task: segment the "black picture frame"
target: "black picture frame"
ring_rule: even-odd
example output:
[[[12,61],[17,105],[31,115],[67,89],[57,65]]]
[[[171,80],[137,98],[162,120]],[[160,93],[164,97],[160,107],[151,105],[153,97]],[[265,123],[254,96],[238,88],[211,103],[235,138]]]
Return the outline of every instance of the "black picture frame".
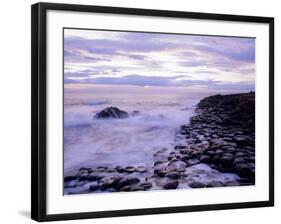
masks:
[[[215,210],[262,207],[274,206],[274,18],[266,17],[232,15],[175,11],[154,10],[146,9],[110,7],[67,4],[41,3],[32,5],[31,23],[32,27],[31,35],[32,37],[31,60],[32,58],[31,71],[32,75],[31,92],[32,97],[31,114],[32,139],[31,172],[32,176],[31,185],[31,218],[37,221],[48,221],[78,219],[125,216],[155,214]],[[46,25],[46,14],[48,10],[57,10],[93,13],[105,13],[129,15],[154,16],[159,17],[201,19],[223,21],[246,22],[269,24],[269,108],[269,196],[269,200],[265,201],[203,205],[189,206],[166,207],[137,209],[108,211],[62,214],[58,214],[50,215],[46,213],[46,130],[47,126],[46,89],[46,38],[47,34]]]

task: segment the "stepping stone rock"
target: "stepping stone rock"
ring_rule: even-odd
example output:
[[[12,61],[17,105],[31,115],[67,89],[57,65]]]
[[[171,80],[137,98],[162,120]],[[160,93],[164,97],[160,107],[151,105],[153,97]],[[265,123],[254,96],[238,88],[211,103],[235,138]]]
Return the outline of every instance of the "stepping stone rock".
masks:
[[[147,169],[143,166],[139,166],[136,168],[136,172],[143,173],[147,171]]]
[[[172,181],[167,183],[162,187],[165,189],[176,189],[178,186],[179,182],[177,181]]]
[[[204,188],[205,186],[205,184],[204,183],[195,181],[195,182],[190,183],[189,186],[192,188]]]
[[[135,177],[126,177],[122,178],[119,182],[116,187],[118,188],[116,189],[121,189],[126,186],[129,185],[133,185],[140,182],[140,179],[139,179]]]
[[[180,173],[179,173],[175,171],[171,171],[173,172],[169,172],[165,174],[165,178],[166,177],[173,179],[179,179],[181,177]]]
[[[190,166],[195,165],[201,162],[197,159],[190,159],[186,161],[187,165]]]
[[[94,185],[90,185],[89,188],[90,191],[95,191],[100,189],[100,186],[97,184],[92,184]]]
[[[114,176],[109,176],[105,177],[100,180],[99,181],[100,186],[101,190],[105,190],[109,188],[114,188],[116,187],[118,183],[121,178],[122,177]]]
[[[206,187],[221,187],[224,185],[219,181],[209,181],[211,182],[207,183]]]

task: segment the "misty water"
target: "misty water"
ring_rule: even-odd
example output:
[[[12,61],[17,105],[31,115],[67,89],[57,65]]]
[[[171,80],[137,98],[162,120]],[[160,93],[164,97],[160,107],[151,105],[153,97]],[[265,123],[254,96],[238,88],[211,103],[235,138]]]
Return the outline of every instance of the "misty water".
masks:
[[[185,88],[165,87],[102,86],[82,84],[77,85],[65,85],[64,102],[64,171],[65,175],[70,175],[75,173],[80,167],[113,166],[132,166],[143,165],[150,168],[153,164],[153,155],[158,149],[174,147],[175,143],[175,136],[181,125],[188,124],[189,118],[193,115],[194,107],[201,98],[214,93],[191,91]],[[123,119],[95,119],[94,115],[103,109],[110,106],[114,106],[131,113],[134,111],[139,111],[138,115]]]

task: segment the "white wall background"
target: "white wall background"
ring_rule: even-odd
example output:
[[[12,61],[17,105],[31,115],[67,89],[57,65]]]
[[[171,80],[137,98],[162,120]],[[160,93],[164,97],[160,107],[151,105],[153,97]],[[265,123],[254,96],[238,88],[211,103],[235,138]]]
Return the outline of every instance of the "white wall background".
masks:
[[[0,137],[0,223],[36,223],[29,218],[30,214],[30,6],[37,1],[11,0],[11,1],[1,1],[0,14],[1,33],[0,50]],[[275,86],[275,111],[276,115],[275,137],[276,185],[276,204],[274,208],[239,209],[235,210],[188,213],[161,215],[138,216],[132,217],[111,218],[92,220],[78,220],[59,223],[98,223],[102,224],[117,223],[127,224],[132,223],[181,223],[225,223],[229,224],[246,223],[265,223],[271,221],[276,224],[280,218],[281,206],[280,190],[281,184],[280,172],[281,167],[279,162],[281,145],[280,134],[281,122],[280,117],[281,111],[280,100],[281,94],[280,85],[280,63],[280,56],[281,24],[280,5],[278,0],[257,1],[243,0],[232,0],[228,1],[222,0],[194,0],[190,1],[184,0],[114,0],[59,0],[63,3],[70,3],[126,7],[147,8],[170,10],[176,10],[217,13],[265,16],[275,17]]]

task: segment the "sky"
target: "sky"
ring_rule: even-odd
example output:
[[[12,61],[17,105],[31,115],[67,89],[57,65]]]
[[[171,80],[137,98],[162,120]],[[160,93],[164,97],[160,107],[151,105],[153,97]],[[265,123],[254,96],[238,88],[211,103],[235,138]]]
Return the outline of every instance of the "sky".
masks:
[[[247,38],[212,36],[171,34],[146,33],[142,32],[127,32],[69,29],[64,29],[64,80],[65,84],[72,83],[82,83],[102,85],[128,85],[150,87],[148,86],[169,87],[175,87],[206,90],[232,90],[251,91],[255,89],[255,38]]]

